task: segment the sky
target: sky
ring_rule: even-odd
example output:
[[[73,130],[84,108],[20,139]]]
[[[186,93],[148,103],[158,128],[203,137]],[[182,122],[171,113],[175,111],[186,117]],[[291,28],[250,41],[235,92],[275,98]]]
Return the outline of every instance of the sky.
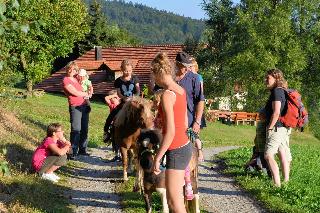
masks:
[[[196,19],[206,18],[205,12],[203,11],[201,7],[201,2],[202,4],[203,0],[124,0],[127,2],[140,3],[147,6],[161,10],[165,10],[177,14],[182,15]],[[234,3],[239,3],[240,0],[233,0]]]

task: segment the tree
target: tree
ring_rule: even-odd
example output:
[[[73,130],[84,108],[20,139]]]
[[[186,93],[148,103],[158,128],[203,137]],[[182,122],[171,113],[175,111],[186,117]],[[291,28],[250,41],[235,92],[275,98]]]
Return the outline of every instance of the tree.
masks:
[[[208,23],[215,30],[209,31],[209,38],[213,38],[212,47],[214,51],[213,59],[217,62],[218,71],[218,78],[222,84],[227,81],[228,85],[227,89],[231,92],[235,84],[241,85],[242,89],[247,91],[247,101],[246,110],[251,111],[257,110],[264,104],[263,100],[267,97],[263,83],[265,73],[267,69],[277,67],[283,70],[291,86],[298,89],[301,87],[301,79],[299,73],[306,68],[306,54],[303,49],[298,37],[292,27],[292,6],[290,1],[264,0],[259,1],[251,0],[243,0],[240,6],[236,8],[236,13],[228,12],[224,11],[233,11],[228,1],[213,1],[209,8],[220,8],[220,10],[207,10],[212,14]],[[257,102],[260,98],[262,102]],[[223,8],[219,5],[225,5]]]
[[[234,26],[235,18],[236,13],[231,0],[212,0],[208,1],[204,0],[203,3],[203,8],[206,12],[209,17],[206,23],[205,38],[206,36],[207,41],[204,49],[200,50],[197,55],[197,59],[200,64],[205,83],[205,92],[207,96],[211,97],[218,96],[227,95],[233,86],[227,78],[228,77],[225,72],[225,65],[227,61],[230,56],[227,51],[228,42],[229,42],[232,35],[232,30]]]
[[[27,24],[28,34],[22,31],[12,30],[5,31],[4,36],[6,43],[5,45],[11,55],[15,56],[16,60],[12,60],[9,65],[12,70],[17,70],[22,72],[27,85],[27,90],[30,92],[34,83],[38,82],[50,74],[53,60],[58,57],[65,56],[71,51],[75,43],[83,38],[88,29],[85,23],[86,11],[85,6],[81,0],[57,0],[53,1],[47,0],[23,0],[14,2],[21,5],[18,10],[8,10],[3,14],[15,22],[12,23],[23,23]]]
[[[131,44],[139,44],[139,40],[132,36],[126,31],[120,28],[116,25],[109,24],[106,16],[102,13],[102,9],[101,5],[95,0],[89,7],[87,22],[90,27],[90,32],[86,36],[84,40],[78,43],[79,55],[91,49],[95,46],[105,46],[103,47],[111,46],[115,46]]]

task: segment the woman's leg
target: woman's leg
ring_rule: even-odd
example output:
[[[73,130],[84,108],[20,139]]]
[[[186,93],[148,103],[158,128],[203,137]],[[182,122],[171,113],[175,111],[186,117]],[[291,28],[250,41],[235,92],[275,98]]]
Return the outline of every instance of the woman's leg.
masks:
[[[281,185],[279,173],[279,168],[275,159],[274,160],[274,155],[268,154],[267,155],[266,153],[265,158],[268,163],[269,167],[270,168],[273,179],[273,181],[275,185],[276,186],[280,187]]]
[[[39,172],[40,176],[41,175],[44,173],[51,173],[55,171],[60,167],[64,165],[66,165],[67,161],[67,156],[65,155],[61,156],[48,156],[44,162]]]
[[[79,147],[80,134],[81,128],[81,121],[82,113],[79,106],[75,107],[76,106],[70,106],[69,108],[70,116],[71,130],[70,135],[70,139],[72,146],[73,151],[73,155],[77,155]]]
[[[284,148],[280,148],[279,151],[278,155],[279,157],[281,166],[284,179],[284,182],[288,182],[289,180],[289,172],[290,174],[289,162],[287,158],[287,154],[285,149]]]
[[[81,114],[82,112],[81,121],[81,127],[79,143],[79,153],[86,154],[87,150],[88,140],[88,136],[89,120],[90,106],[86,105],[84,105],[80,107],[82,107]]]
[[[56,166],[54,165],[48,169],[45,173],[52,173],[58,169],[60,168],[60,166]]]
[[[184,179],[185,171],[183,170],[167,169],[166,172],[166,189],[168,202],[170,210],[174,213],[186,213],[186,211],[184,203],[184,198],[183,191]]]

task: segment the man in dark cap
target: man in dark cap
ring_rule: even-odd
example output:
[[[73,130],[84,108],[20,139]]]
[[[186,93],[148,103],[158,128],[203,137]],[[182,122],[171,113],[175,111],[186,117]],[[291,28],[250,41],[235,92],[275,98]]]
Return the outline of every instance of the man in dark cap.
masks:
[[[176,82],[186,90],[187,100],[188,124],[189,128],[191,128],[196,135],[194,136],[199,140],[195,140],[197,149],[199,150],[199,161],[203,161],[202,145],[200,140],[198,134],[200,131],[201,124],[201,120],[204,108],[204,100],[205,100],[203,92],[201,88],[201,84],[197,75],[190,71],[188,71],[190,66],[192,66],[192,59],[187,53],[183,52],[179,52],[176,56],[176,65],[177,69],[176,74]]]

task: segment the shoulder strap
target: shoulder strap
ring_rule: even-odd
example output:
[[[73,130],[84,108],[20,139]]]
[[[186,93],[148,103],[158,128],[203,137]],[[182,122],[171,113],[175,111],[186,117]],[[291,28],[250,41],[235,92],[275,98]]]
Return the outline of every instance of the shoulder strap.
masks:
[[[176,93],[171,90],[167,89],[165,90],[168,91],[175,95],[176,97]]]

